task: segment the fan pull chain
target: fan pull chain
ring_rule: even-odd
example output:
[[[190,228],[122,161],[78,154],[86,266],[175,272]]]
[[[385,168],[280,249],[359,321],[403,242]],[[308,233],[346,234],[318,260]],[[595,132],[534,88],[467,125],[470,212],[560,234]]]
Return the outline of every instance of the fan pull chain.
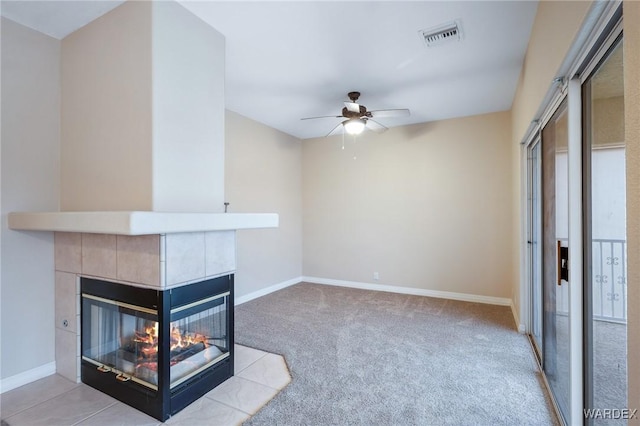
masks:
[[[353,160],[357,160],[357,150],[356,139],[356,135],[352,135],[353,139],[354,151]]]

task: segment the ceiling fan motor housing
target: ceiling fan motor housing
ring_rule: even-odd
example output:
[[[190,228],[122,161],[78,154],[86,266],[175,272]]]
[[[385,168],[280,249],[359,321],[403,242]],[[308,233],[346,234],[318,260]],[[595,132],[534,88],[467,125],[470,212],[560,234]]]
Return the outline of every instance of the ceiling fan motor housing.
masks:
[[[359,105],[360,112],[353,111],[349,111],[346,107],[343,107],[342,112],[343,117],[348,118],[359,118],[367,115],[367,110],[365,106],[361,105]]]
[[[354,91],[353,92],[349,92],[348,95],[349,99],[353,102],[356,103],[359,98],[360,94],[360,92]]]

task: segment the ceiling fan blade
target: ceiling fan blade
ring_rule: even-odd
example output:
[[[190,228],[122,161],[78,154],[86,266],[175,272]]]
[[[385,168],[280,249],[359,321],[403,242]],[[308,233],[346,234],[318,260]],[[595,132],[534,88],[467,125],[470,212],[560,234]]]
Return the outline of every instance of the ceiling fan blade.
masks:
[[[343,126],[343,123],[341,122],[328,133],[325,137],[327,137],[340,133],[339,129],[340,130],[341,130]]]
[[[313,119],[328,118],[344,118],[341,116],[337,116],[331,115],[333,116],[326,116],[308,117],[300,119],[302,120],[309,120]]]
[[[388,130],[389,129],[385,126],[374,120],[370,118],[366,120],[366,128],[377,133],[382,133]]]
[[[345,101],[344,104],[348,111],[353,112],[359,113],[360,111],[360,105],[357,103],[353,102],[349,102]]]
[[[410,115],[410,109],[388,109],[386,110],[379,110],[369,111],[367,115],[371,117],[381,118],[392,117],[405,117]]]

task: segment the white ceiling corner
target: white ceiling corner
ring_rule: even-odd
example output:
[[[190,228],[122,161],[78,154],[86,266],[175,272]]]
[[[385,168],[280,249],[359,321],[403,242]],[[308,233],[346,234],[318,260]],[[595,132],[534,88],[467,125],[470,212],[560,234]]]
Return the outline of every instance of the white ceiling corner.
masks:
[[[49,0],[0,0],[0,12],[2,16],[55,38],[61,39],[123,3],[125,0],[69,0],[65,1]]]
[[[348,91],[361,91],[360,103],[371,109],[410,108],[411,117],[379,120],[387,127],[507,110],[511,107],[537,7],[537,1],[208,1],[183,1],[181,4],[223,34],[226,39],[226,104],[228,109],[302,139],[326,135],[340,120],[328,119],[301,121],[304,116],[339,115]],[[56,38],[62,38],[119,5],[122,1],[8,1],[2,0],[0,7],[3,16]],[[418,32],[455,20],[461,22],[463,41],[427,48]]]

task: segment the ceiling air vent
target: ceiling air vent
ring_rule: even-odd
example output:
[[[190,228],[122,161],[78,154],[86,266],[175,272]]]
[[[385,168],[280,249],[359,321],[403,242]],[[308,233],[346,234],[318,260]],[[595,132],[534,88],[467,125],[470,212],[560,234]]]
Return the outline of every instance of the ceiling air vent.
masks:
[[[450,42],[458,41],[462,40],[462,34],[461,27],[458,21],[450,23],[433,28],[419,31],[419,33],[428,48]]]

